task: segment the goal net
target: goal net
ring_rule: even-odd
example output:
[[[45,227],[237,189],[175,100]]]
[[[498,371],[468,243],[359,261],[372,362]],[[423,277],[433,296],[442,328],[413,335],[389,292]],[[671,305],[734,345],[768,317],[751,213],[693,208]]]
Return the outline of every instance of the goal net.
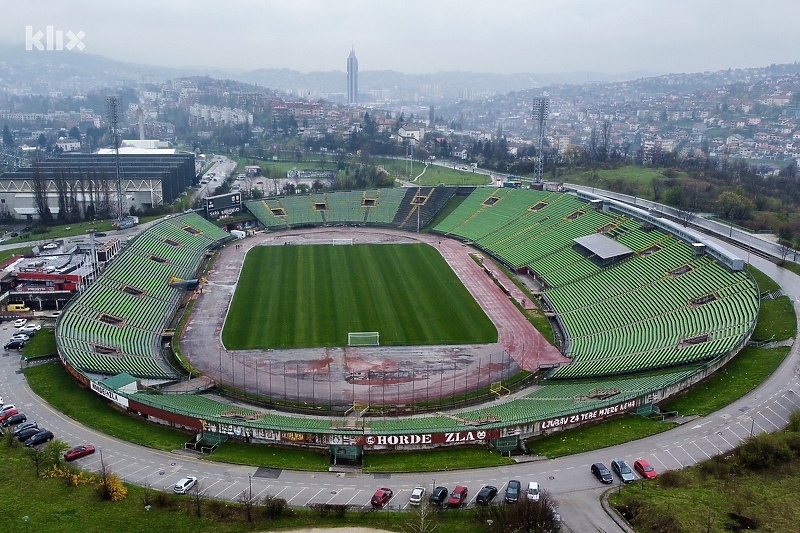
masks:
[[[347,239],[332,239],[332,244],[333,246],[340,245],[353,245],[353,240],[354,239],[351,238]]]
[[[380,345],[380,339],[379,332],[348,332],[348,346],[376,346]]]

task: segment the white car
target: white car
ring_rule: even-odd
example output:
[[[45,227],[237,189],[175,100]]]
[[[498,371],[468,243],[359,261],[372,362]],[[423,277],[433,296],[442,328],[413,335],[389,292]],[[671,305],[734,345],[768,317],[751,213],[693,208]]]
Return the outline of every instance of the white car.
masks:
[[[26,334],[32,334],[40,330],[41,329],[41,325],[37,324],[27,324],[19,328],[19,332]]]
[[[179,494],[185,494],[191,490],[197,482],[197,477],[192,476],[188,476],[179,480],[175,485],[173,489],[174,493]]]
[[[43,247],[44,250],[52,250],[57,249],[59,245],[57,243],[53,242],[46,244]]]
[[[409,501],[409,505],[420,505],[424,497],[425,493],[425,487],[415,487],[412,492]]]
[[[12,409],[16,409],[16,406],[13,404],[7,404],[0,407],[0,414],[1,416],[4,412]]]
[[[26,325],[27,323],[27,319],[23,318],[21,318],[16,320],[15,319],[14,326],[16,328],[20,328]]]
[[[17,333],[13,335],[12,336],[10,340],[19,340],[24,342],[28,342],[30,340],[30,336],[24,333]]]

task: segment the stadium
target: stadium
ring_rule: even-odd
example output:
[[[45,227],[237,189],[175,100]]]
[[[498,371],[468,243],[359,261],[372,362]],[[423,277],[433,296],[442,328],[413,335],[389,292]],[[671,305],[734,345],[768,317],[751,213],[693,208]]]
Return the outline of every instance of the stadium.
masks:
[[[734,357],[750,338],[759,312],[759,289],[741,259],[674,222],[635,207],[591,194],[514,188],[440,186],[340,192],[269,198],[244,204],[260,229],[234,245],[232,236],[193,212],[166,218],[139,234],[86,291],[71,301],[57,322],[56,338],[61,361],[75,378],[130,412],[158,422],[191,430],[196,436],[187,446],[207,452],[228,438],[329,448],[332,463],[359,463],[365,450],[410,449],[469,443],[489,444],[502,452],[517,448],[521,439],[562,430],[628,412],[649,413],[658,402],[704,379]],[[539,313],[553,326],[553,339],[546,339],[527,318]],[[524,288],[513,283],[514,273],[524,282]]]

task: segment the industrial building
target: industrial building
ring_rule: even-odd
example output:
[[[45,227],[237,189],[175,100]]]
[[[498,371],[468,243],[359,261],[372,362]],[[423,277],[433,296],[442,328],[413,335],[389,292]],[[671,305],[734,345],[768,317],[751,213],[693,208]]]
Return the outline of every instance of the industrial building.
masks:
[[[37,179],[41,181],[51,213],[56,217],[61,207],[60,196],[69,197],[83,217],[88,206],[93,205],[98,212],[107,204],[111,213],[116,214],[117,198],[117,171],[113,150],[105,153],[89,154],[72,153],[60,155],[37,163],[33,166],[0,175],[0,214],[10,214],[17,218],[32,220],[39,217],[36,201]],[[171,203],[196,180],[195,157],[193,153],[170,150],[159,150],[154,152],[134,153],[120,153],[120,164],[123,193],[123,208],[127,214],[132,206],[137,210],[143,210]]]

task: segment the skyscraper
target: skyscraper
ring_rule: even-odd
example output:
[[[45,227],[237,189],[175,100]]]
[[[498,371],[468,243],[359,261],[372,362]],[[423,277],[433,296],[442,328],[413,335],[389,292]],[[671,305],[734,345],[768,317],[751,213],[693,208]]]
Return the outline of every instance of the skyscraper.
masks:
[[[358,100],[358,61],[352,48],[347,61],[347,92],[348,104],[356,104]]]

